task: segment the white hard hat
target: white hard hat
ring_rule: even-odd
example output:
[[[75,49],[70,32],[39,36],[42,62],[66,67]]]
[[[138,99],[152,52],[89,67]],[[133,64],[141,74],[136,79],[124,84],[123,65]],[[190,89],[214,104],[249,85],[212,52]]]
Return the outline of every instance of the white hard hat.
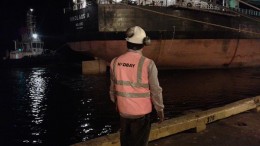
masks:
[[[126,33],[127,37],[126,40],[127,41],[131,43],[138,44],[143,44],[144,42],[144,38],[146,38],[146,34],[144,30],[140,27],[138,26],[133,26],[135,27],[131,27],[127,29]]]

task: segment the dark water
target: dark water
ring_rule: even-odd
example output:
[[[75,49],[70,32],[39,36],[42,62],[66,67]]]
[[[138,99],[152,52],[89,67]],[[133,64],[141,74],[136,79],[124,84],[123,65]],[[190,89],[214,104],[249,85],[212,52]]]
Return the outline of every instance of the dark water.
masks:
[[[0,135],[1,145],[9,146],[34,145],[63,146],[115,132],[118,130],[119,124],[118,114],[114,111],[114,106],[110,101],[108,93],[109,87],[109,75],[85,76],[81,74],[81,70],[79,65],[65,65],[61,66],[56,66],[40,68],[23,68],[1,69],[0,76],[0,112],[1,116],[0,125]],[[248,97],[259,95],[260,89],[260,68],[247,68],[245,69],[207,70],[185,70],[159,71],[159,77],[160,83],[163,88],[164,101],[166,106],[165,110],[166,118],[176,117],[189,112],[206,109],[219,106]],[[153,119],[155,117],[155,113],[153,113]]]

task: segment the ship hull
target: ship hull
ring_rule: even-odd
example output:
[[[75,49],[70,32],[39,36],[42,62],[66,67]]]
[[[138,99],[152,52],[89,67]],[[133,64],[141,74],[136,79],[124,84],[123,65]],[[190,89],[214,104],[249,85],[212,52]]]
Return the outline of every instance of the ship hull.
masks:
[[[96,5],[98,6],[81,10],[81,14],[86,13],[85,17],[92,18],[74,21],[66,22],[70,24],[67,33],[68,43],[72,50],[79,52],[92,54],[93,56],[109,62],[115,57],[119,56],[127,51],[124,33],[125,29],[131,26],[138,25],[144,28],[152,40],[152,45],[144,47],[144,55],[154,60],[156,64],[159,68],[169,69],[176,68],[186,69],[193,68],[216,68],[239,67],[260,66],[260,23],[250,19],[245,21],[246,18],[241,18],[237,15],[229,13],[212,12],[193,10],[194,9],[172,8],[146,7],[136,7],[121,5]]]
[[[153,59],[159,68],[165,69],[169,69],[210,68],[244,67],[259,66],[260,64],[260,50],[259,45],[260,39],[191,39],[193,40],[185,39],[181,39],[177,40],[154,40],[151,45],[144,48],[143,50],[144,56]],[[73,42],[69,43],[70,47],[74,50],[80,52],[93,54],[95,57],[100,58],[109,62],[115,57],[119,56],[127,51],[126,42],[122,40],[112,40],[107,41],[89,41]]]

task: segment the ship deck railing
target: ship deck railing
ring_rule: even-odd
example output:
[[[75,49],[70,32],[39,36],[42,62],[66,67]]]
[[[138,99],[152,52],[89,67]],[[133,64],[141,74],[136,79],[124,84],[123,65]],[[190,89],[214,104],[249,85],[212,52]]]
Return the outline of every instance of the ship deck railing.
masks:
[[[224,12],[222,11],[231,12],[235,12],[247,15],[254,16],[258,16],[259,18],[260,14],[260,11],[258,11],[251,9],[236,8],[226,7],[220,5],[209,3],[209,4],[205,6],[204,4],[204,6],[200,5],[195,5],[191,7],[187,6],[187,4],[185,3],[179,3],[181,4],[176,4],[176,6],[185,7],[185,8],[189,7],[188,8],[198,9],[202,9],[206,10],[205,9],[217,11],[221,11]]]
[[[260,17],[260,11],[258,11],[250,9],[236,8],[228,8],[230,9],[237,12],[247,15],[253,16],[257,16]]]
[[[139,4],[137,1],[137,5],[154,6],[166,7],[173,6],[185,8],[195,9],[198,10],[198,9],[205,10],[221,12],[230,13],[235,12],[251,16],[255,16],[260,17],[260,11],[252,10],[252,9],[234,8],[230,8],[219,5],[212,3],[193,3],[192,5],[188,5],[188,3],[187,2],[183,3],[177,3],[173,5],[169,5],[161,3],[151,3]],[[77,10],[85,8],[88,4],[89,3],[83,2],[80,3],[80,2],[74,5],[73,5],[72,9],[68,8],[66,8],[64,9],[64,13],[69,10]],[[113,0],[99,0],[98,3],[102,5],[103,4],[119,4]],[[124,2],[123,0],[121,3],[125,3]],[[125,2],[126,5],[128,3],[126,2]]]

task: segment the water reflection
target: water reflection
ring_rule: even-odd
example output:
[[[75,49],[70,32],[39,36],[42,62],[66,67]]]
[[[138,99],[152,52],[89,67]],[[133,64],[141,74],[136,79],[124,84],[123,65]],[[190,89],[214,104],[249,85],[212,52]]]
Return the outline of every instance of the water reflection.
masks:
[[[19,121],[17,125],[19,125],[28,132],[24,132],[25,134],[21,136],[24,137],[20,140],[24,143],[31,144],[39,144],[43,143],[42,137],[46,133],[46,129],[42,128],[45,127],[42,125],[45,119],[45,113],[47,108],[46,99],[46,91],[48,84],[49,78],[45,77],[46,71],[45,69],[34,68],[30,70],[32,71],[22,70],[15,72],[18,74],[14,74],[18,79],[18,86],[22,87],[26,87],[21,89],[20,89],[18,93],[16,95],[18,99],[19,97],[19,103],[17,104],[18,108],[17,109],[20,114],[19,118]]]
[[[83,76],[80,71],[78,72],[69,68],[56,69],[48,68],[37,68],[31,69],[17,69],[3,70],[0,74],[1,83],[0,86],[0,112],[4,118],[0,122],[4,122],[0,130],[4,132],[0,140],[3,141],[2,145],[56,145],[68,145],[116,132],[119,130],[119,115],[115,110],[115,105],[111,102],[108,94],[110,82],[109,75],[105,76]],[[166,118],[176,117],[185,113],[185,111],[196,110],[202,110],[223,105],[235,101],[245,98],[255,96],[260,94],[260,68],[253,68],[251,69],[215,70],[159,71],[159,78],[163,91]]]
[[[165,108],[166,117],[172,118],[183,114],[188,110],[204,110],[215,107],[220,106],[236,101],[246,98],[252,97],[260,94],[260,68],[246,68],[244,69],[238,69],[216,70],[195,70],[175,71],[159,72],[161,84],[163,88],[163,92],[165,105],[166,109]]]
[[[115,118],[116,114],[114,111],[114,106],[108,97],[108,90],[110,82],[109,78],[106,76],[81,76],[82,78],[76,83],[74,78],[73,86],[80,84],[80,86],[77,86],[77,90],[74,89],[75,92],[81,92],[77,95],[79,95],[80,101],[78,107],[76,119],[77,117],[77,124],[80,126],[76,126],[75,133],[78,138],[75,139],[75,143],[79,139],[83,141],[99,136],[106,135],[118,129],[113,129],[114,125],[117,124],[117,119]]]
[[[31,74],[29,76],[29,81],[27,84],[27,88],[29,89],[29,93],[28,93],[31,100],[31,104],[30,105],[33,118],[32,123],[34,123],[37,125],[42,123],[43,121],[43,119],[44,113],[40,111],[46,110],[46,105],[43,104],[44,97],[47,95],[45,95],[46,85],[46,81],[42,76],[43,73],[45,73],[41,70],[33,70]],[[39,135],[38,131],[34,133],[31,134],[35,135]]]
[[[100,136],[111,133],[112,130],[111,125],[105,125],[103,129],[102,127],[102,131],[97,135]]]

